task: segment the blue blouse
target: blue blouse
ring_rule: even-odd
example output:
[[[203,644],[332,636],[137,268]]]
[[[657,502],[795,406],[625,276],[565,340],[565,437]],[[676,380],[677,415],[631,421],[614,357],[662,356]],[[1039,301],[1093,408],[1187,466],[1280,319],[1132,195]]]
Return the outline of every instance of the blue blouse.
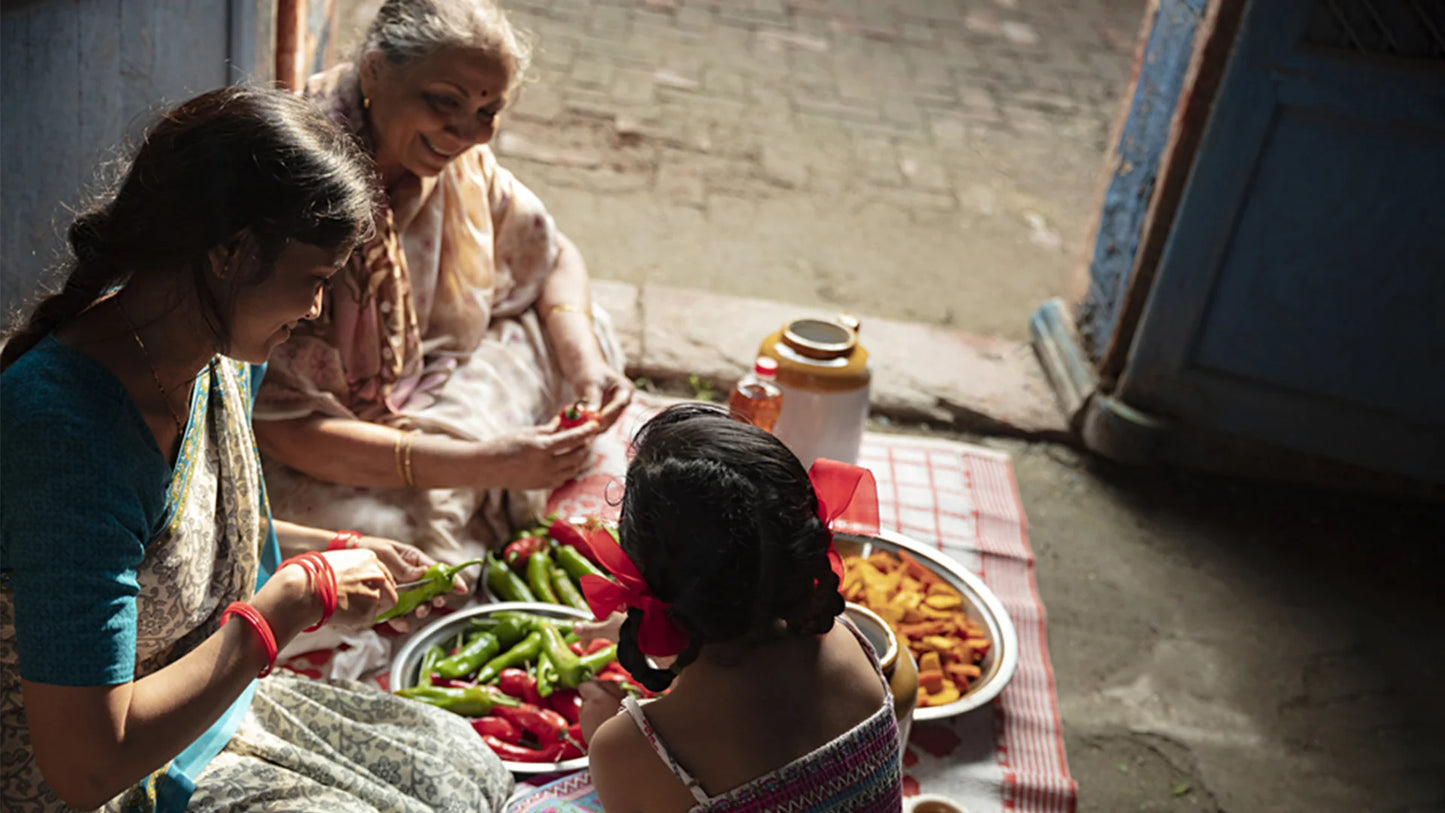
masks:
[[[15,606],[19,675],[32,682],[69,686],[115,685],[135,677],[137,572],[147,545],[168,525],[167,492],[173,472],[126,389],[110,371],[94,359],[48,336],[0,375],[0,540],[0,578],[9,583]],[[252,394],[258,388],[265,366],[252,367]]]

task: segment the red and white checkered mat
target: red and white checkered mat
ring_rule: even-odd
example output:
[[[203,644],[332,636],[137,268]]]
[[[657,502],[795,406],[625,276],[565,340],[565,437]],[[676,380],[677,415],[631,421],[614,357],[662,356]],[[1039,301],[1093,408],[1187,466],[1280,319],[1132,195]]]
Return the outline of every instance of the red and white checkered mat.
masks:
[[[878,483],[881,525],[933,546],[979,574],[1001,601],[1017,629],[1021,651],[1017,672],[1000,697],[987,707],[944,721],[915,724],[904,761],[905,794],[930,793],[953,798],[971,813],[1010,811],[1065,813],[1075,808],[1076,788],[1068,770],[1045,632],[1045,613],[1034,581],[1033,556],[1026,537],[1026,521],[1007,454],[975,446],[927,438],[869,433],[865,438],[859,463],[871,469]],[[555,492],[548,509],[567,515],[616,516],[626,462],[626,444],[640,426],[669,401],[640,395],[618,423],[596,443],[596,456],[587,475]],[[577,776],[532,793],[524,792],[512,811],[597,809],[588,805],[586,776]],[[303,656],[292,661],[309,672],[328,673],[324,665]]]

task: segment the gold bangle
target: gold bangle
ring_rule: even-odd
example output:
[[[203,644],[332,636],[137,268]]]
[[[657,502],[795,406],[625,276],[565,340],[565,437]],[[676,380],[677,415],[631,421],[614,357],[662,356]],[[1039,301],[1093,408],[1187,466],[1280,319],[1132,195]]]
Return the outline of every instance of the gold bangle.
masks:
[[[569,312],[582,314],[592,322],[593,316],[590,309],[579,305],[567,303],[553,305],[548,311],[548,317],[561,312]]]
[[[399,432],[395,441],[394,452],[396,469],[406,487],[415,489],[417,485],[415,481],[412,463],[412,446],[415,432]]]

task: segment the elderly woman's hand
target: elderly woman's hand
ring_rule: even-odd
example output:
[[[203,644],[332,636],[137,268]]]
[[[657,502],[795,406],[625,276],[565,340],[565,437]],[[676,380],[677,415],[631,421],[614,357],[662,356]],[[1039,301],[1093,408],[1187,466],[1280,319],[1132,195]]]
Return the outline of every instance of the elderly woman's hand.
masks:
[[[478,465],[485,469],[487,482],[514,489],[552,489],[558,487],[582,472],[589,460],[592,440],[600,430],[599,424],[590,421],[579,426],[567,429],[559,429],[560,421],[555,417],[545,425],[530,428],[486,442],[483,453],[478,459]]]
[[[624,375],[608,365],[599,361],[581,367],[570,382],[580,399],[597,411],[600,429],[604,431],[614,424],[630,401],[634,391],[633,383]]]
[[[414,546],[394,540],[379,537],[363,536],[357,542],[357,547],[373,551],[381,563],[392,575],[396,583],[404,583],[421,578],[436,561]],[[468,568],[454,578],[453,594],[464,595],[473,592],[475,585],[477,568]],[[443,596],[417,607],[413,614],[418,619],[425,618],[433,607],[441,608],[445,603],[447,597]],[[386,622],[399,632],[406,632],[410,629],[407,617],[398,617]]]

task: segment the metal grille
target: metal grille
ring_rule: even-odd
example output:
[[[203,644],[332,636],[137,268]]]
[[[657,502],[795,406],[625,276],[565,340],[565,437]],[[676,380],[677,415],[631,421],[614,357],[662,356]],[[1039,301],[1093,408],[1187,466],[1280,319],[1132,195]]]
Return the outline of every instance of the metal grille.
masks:
[[[1317,0],[1305,39],[1310,44],[1339,48],[1366,54],[1445,61],[1445,0]]]

